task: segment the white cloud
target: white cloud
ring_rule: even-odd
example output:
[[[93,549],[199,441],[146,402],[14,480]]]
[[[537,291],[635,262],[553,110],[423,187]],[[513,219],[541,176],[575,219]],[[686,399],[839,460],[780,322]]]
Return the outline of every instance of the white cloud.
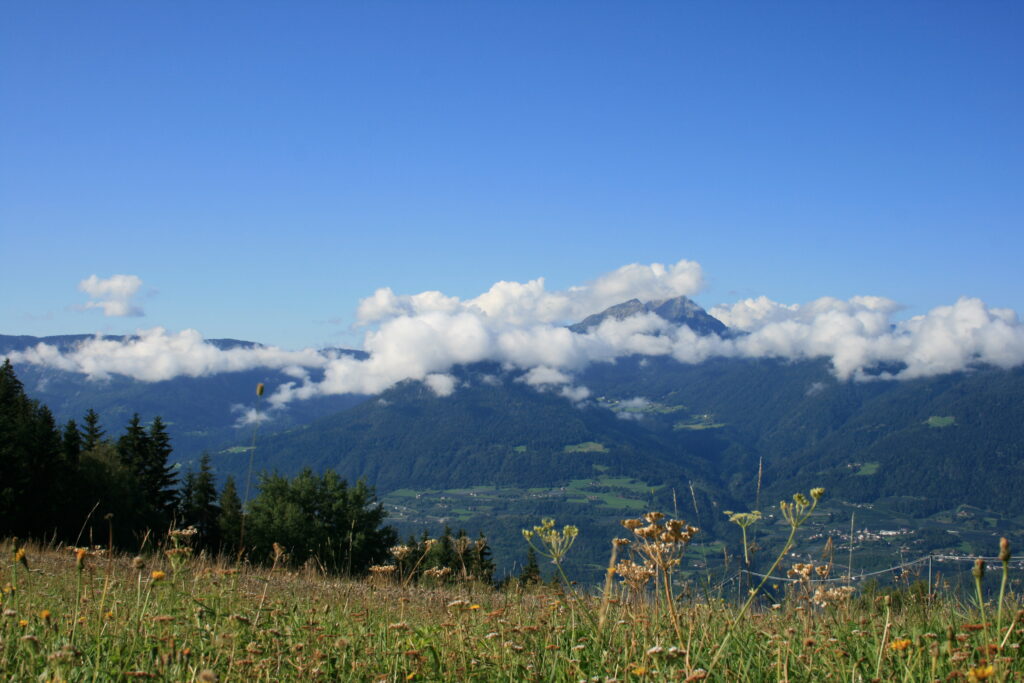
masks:
[[[268,412],[264,411],[262,412],[255,408],[238,405],[232,406],[232,412],[240,413],[240,417],[236,421],[234,427],[239,428],[250,426],[257,426],[272,419]]]
[[[333,360],[331,356],[312,350],[294,352],[272,347],[240,347],[223,350],[205,341],[198,331],[192,330],[170,333],[159,327],[138,331],[136,336],[121,340],[97,337],[86,340],[71,350],[63,353],[54,346],[42,343],[23,351],[10,354],[12,359],[84,374],[95,379],[103,379],[116,374],[144,381],[159,381],[181,376],[196,377],[263,367],[285,369],[294,374],[299,368],[322,368]]]
[[[432,390],[434,394],[440,397],[450,396],[455,391],[456,381],[454,377],[448,374],[443,374],[436,373],[427,375],[424,379],[424,383]]]
[[[987,308],[980,300],[966,298],[904,321],[895,317],[901,306],[887,298],[862,296],[844,300],[827,297],[800,304],[781,304],[762,297],[714,307],[711,313],[743,334],[722,338],[715,335],[700,336],[688,327],[674,325],[650,313],[601,323],[584,334],[573,334],[563,324],[629,298],[652,299],[690,293],[700,286],[702,274],[698,264],[684,260],[672,265],[628,265],[584,285],[559,292],[547,292],[542,278],[525,283],[498,282],[482,295],[465,301],[433,291],[407,296],[383,288],[359,304],[359,321],[370,326],[364,337],[365,359],[311,350],[288,351],[272,347],[217,349],[193,329],[172,334],[161,328],[140,331],[136,337],[123,341],[95,337],[66,352],[44,344],[11,355],[13,359],[103,378],[115,374],[151,381],[267,367],[281,370],[296,379],[267,396],[272,408],[321,394],[378,394],[404,380],[422,381],[440,397],[456,391],[457,383],[450,373],[452,366],[483,361],[497,362],[531,386],[555,390],[577,402],[588,398],[588,389],[574,385],[574,374],[590,363],[612,361],[625,355],[666,356],[694,364],[713,357],[829,358],[837,379],[912,378],[960,370],[981,362],[1007,368],[1024,363],[1024,328],[1013,311]],[[903,365],[893,376],[871,373],[880,363]],[[314,368],[323,371],[319,382],[310,376]],[[138,288],[124,287],[116,291],[131,293]]]
[[[682,260],[674,264],[631,264],[599,277],[590,283],[561,291],[546,291],[544,278],[538,278],[524,283],[499,281],[483,294],[465,301],[432,290],[415,295],[397,295],[389,288],[379,289],[360,303],[357,310],[357,321],[364,326],[396,317],[424,315],[430,313],[453,314],[462,311],[511,325],[524,325],[574,322],[583,317],[628,299],[655,300],[695,294],[704,286],[701,265],[692,261]]]
[[[546,366],[538,366],[531,369],[522,376],[520,380],[531,386],[558,385],[570,384],[572,380],[570,376],[556,369]]]
[[[87,294],[93,299],[83,306],[87,309],[98,308],[102,309],[105,316],[112,317],[139,317],[144,315],[143,309],[133,304],[132,299],[141,287],[143,283],[139,276],[118,274],[104,280],[94,274],[78,283],[78,289]]]

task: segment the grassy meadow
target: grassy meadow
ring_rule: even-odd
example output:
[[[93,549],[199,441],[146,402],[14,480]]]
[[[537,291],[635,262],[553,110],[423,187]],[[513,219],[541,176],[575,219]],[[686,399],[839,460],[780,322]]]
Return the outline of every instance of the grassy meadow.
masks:
[[[284,680],[447,681],[867,681],[1024,680],[1020,604],[1016,595],[1002,594],[981,604],[953,596],[903,589],[865,597],[841,582],[828,582],[830,567],[776,563],[794,579],[780,603],[766,602],[755,584],[740,598],[684,590],[673,576],[696,529],[652,513],[623,523],[630,538],[614,540],[605,587],[588,590],[569,584],[494,587],[445,575],[412,582],[392,565],[377,566],[365,579],[333,578],[311,566],[293,568],[281,548],[269,567],[192,555],[187,531],[173,534],[160,552],[134,557],[98,549],[54,548],[8,540],[2,544],[0,642],[0,670],[14,681],[280,681]],[[558,570],[576,535],[575,528],[546,522],[523,535]],[[790,508],[794,534],[813,505],[805,498]],[[988,582],[1001,579],[998,566],[989,568]],[[739,517],[737,525],[757,521]]]

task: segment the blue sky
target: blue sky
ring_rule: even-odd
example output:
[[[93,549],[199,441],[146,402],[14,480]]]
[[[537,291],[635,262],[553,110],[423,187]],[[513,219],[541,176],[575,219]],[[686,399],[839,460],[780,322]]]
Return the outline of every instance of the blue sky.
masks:
[[[41,335],[164,327],[297,347],[359,343],[350,329],[359,300],[386,286],[403,295],[432,289],[469,299],[498,281],[543,278],[552,291],[580,285],[628,263],[698,261],[708,284],[695,298],[707,307],[760,295],[785,303],[868,294],[894,298],[916,314],[967,295],[1024,312],[1022,204],[1024,5],[1007,2],[653,3],[131,2],[5,3],[0,11],[0,233],[4,250],[0,333]],[[145,317],[107,317],[77,288],[82,279],[131,274],[143,281],[134,300]]]

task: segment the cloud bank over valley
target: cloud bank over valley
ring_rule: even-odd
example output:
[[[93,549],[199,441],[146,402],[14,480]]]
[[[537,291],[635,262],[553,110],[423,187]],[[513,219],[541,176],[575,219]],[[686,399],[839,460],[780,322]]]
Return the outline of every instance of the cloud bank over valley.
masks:
[[[589,364],[631,355],[666,356],[685,363],[698,363],[713,357],[806,359],[827,357],[838,380],[908,379],[958,371],[979,363],[1008,368],[1024,363],[1024,327],[1013,310],[990,308],[980,300],[967,297],[905,320],[896,318],[902,306],[883,297],[821,298],[802,304],[783,304],[761,297],[713,307],[708,312],[731,329],[729,335],[702,334],[647,311],[621,320],[610,317],[583,333],[572,333],[566,325],[629,299],[652,301],[697,294],[705,279],[697,262],[682,260],[674,264],[627,265],[585,284],[560,291],[548,291],[542,278],[523,283],[500,281],[474,299],[460,299],[434,290],[405,296],[383,287],[358,303],[357,326],[364,330],[364,358],[338,352],[309,349],[294,351],[262,346],[219,348],[195,330],[172,332],[156,326],[124,340],[94,337],[67,349],[42,343],[28,349],[6,353],[13,360],[81,374],[100,380],[117,374],[149,382],[261,368],[280,370],[294,378],[269,394],[269,404],[280,408],[293,401],[331,394],[378,394],[404,380],[420,380],[440,397],[458,391],[458,381],[450,372],[453,366],[484,361],[498,362],[528,385],[558,392],[575,402],[588,399],[589,390],[576,384],[575,374]],[[78,285],[106,315],[142,315],[131,301],[143,282],[136,276],[117,275],[105,281],[93,276]]]

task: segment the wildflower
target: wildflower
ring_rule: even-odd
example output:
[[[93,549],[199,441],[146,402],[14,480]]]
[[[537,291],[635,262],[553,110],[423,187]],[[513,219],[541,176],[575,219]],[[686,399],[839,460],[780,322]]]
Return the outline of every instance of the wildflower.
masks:
[[[638,564],[630,560],[622,560],[617,563],[615,571],[630,588],[634,592],[639,592],[655,576],[656,571],[653,567],[649,567],[645,565]]]
[[[832,588],[826,588],[822,586],[818,586],[815,591],[811,601],[823,608],[831,604],[841,604],[848,600],[855,590],[852,586],[844,586]]]
[[[1010,543],[1008,539],[1003,536],[1000,540],[1000,550],[999,557],[1000,561],[1004,563],[1009,562],[1011,558]]]
[[[977,558],[972,569],[972,574],[975,579],[979,580],[983,579],[985,572],[985,563],[981,558]]]
[[[995,669],[993,665],[989,665],[985,666],[981,666],[973,669],[968,672],[968,680],[973,682],[987,679],[995,673]]]
[[[154,570],[151,574],[151,578],[153,582],[158,582],[166,578],[166,572],[159,570]]]
[[[20,627],[25,628],[23,627],[28,627],[29,623],[26,619],[20,619],[18,623]]]
[[[85,565],[85,560],[88,551],[84,548],[79,548],[75,550],[76,569],[80,572],[84,569]]]
[[[552,559],[557,564],[562,560],[575,541],[579,533],[578,528],[572,525],[565,525],[561,532],[555,529],[555,519],[545,518],[540,525],[534,526],[532,530],[523,529],[522,533],[525,540],[541,554]],[[540,540],[542,547],[533,546],[534,536]]]
[[[452,571],[450,567],[435,567],[423,571],[424,576],[436,579],[442,579],[450,575]]]
[[[891,642],[889,648],[895,651],[903,651],[907,649],[913,642],[909,639],[903,638],[905,639],[897,639]]]
[[[22,564],[27,571],[29,567],[27,560],[25,548],[19,548],[15,553],[15,562]]]
[[[41,619],[48,624],[52,615],[51,611],[47,609],[43,609],[39,614],[40,619]]]
[[[405,545],[397,545],[390,548],[390,552],[396,560],[400,561],[411,554],[412,550],[409,546]]]
[[[812,564],[804,563],[795,563],[787,572],[788,576],[797,578],[801,581],[807,581],[810,579],[811,573],[814,568]]]

